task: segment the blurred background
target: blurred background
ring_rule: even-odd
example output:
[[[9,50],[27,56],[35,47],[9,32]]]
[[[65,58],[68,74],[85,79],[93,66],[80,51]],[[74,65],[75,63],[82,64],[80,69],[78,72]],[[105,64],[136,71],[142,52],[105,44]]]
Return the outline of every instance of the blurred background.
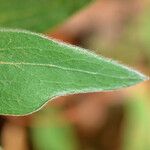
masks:
[[[28,116],[20,117],[0,116],[0,144],[3,150],[150,150],[150,82],[148,81],[132,87],[115,91],[64,96],[50,102],[40,111]],[[47,30],[43,30],[43,26],[38,28],[39,31],[51,37],[82,47],[90,49],[98,54],[117,60],[122,63],[133,67],[150,76],[150,0],[93,0],[88,5],[86,0],[79,3],[87,4],[67,19],[62,19],[62,22],[54,26],[52,23],[46,26]],[[0,26],[9,26],[10,22],[10,27],[30,29],[29,25],[36,24],[34,19],[30,18],[28,26],[20,26],[19,21],[15,24],[12,15],[7,22],[7,15],[3,15],[2,8],[6,8],[10,7],[8,2],[12,3],[11,8],[15,8],[15,4],[14,4],[8,0],[7,5],[0,6]],[[62,7],[65,5],[63,12],[75,7],[75,3],[74,0],[66,1],[60,1]],[[58,22],[56,18],[69,15],[61,15],[61,9],[56,7],[58,14],[52,18]],[[23,5],[16,0],[20,7]],[[5,0],[0,0],[0,2],[5,3]],[[37,27],[31,26],[33,30]],[[40,4],[43,0],[39,0]],[[43,20],[49,22],[51,20]],[[72,5],[67,4],[72,2]]]

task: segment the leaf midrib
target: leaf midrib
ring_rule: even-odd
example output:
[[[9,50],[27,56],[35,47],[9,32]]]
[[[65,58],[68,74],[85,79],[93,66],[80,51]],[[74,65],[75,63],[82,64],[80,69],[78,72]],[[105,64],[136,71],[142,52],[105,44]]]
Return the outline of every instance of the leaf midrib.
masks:
[[[118,77],[114,76],[101,73],[97,72],[93,72],[85,70],[78,69],[72,68],[62,67],[57,65],[49,64],[35,63],[20,62],[8,62],[0,61],[0,65],[12,65],[16,66],[20,65],[35,66],[36,66],[51,67],[60,69],[68,71],[72,71],[84,73],[92,75],[98,75],[105,76],[110,78],[121,79],[128,79],[137,80],[137,78],[133,78],[129,77],[131,78],[127,77]]]

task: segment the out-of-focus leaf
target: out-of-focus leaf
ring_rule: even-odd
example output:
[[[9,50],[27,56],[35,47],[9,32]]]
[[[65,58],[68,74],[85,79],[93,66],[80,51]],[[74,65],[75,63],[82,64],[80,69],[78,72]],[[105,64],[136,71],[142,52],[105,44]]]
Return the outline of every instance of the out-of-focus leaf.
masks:
[[[0,114],[9,114],[22,115],[34,112],[41,108],[48,100],[58,96],[69,94],[79,93],[83,93],[101,91],[108,91],[130,86],[138,83],[147,79],[145,76],[129,68],[119,64],[111,60],[102,57],[87,51],[87,50],[69,45],[49,39],[41,35],[25,31],[11,30],[0,30],[0,98]]]
[[[126,107],[126,122],[124,128],[125,126],[124,133],[124,137],[123,150],[149,150],[150,146],[150,114],[149,107],[145,101],[144,98],[137,94],[136,96],[133,96],[131,101],[129,102],[128,103]]]
[[[34,147],[38,150],[78,150],[79,144],[77,141],[76,135],[74,132],[73,128],[66,119],[59,115],[59,110],[58,110],[55,108],[50,108],[50,110],[45,110],[40,112],[36,114],[35,118],[33,119],[31,131],[31,135]]]
[[[28,29],[34,31],[43,32],[57,25],[63,21],[82,7],[90,2],[92,0],[0,0],[0,26],[3,27],[19,28]]]

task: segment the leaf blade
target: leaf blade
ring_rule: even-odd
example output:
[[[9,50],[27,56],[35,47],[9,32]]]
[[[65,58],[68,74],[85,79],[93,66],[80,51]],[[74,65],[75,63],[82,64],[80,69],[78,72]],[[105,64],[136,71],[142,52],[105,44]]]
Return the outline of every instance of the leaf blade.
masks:
[[[69,94],[80,93],[94,92],[101,91],[108,91],[130,86],[138,83],[147,79],[145,76],[129,68],[119,64],[113,61],[96,55],[84,49],[77,47],[65,44],[48,38],[42,35],[37,34],[26,31],[11,30],[7,29],[2,29],[0,32],[0,77],[0,114],[9,114],[22,115],[31,113],[41,108],[48,100],[58,96]]]

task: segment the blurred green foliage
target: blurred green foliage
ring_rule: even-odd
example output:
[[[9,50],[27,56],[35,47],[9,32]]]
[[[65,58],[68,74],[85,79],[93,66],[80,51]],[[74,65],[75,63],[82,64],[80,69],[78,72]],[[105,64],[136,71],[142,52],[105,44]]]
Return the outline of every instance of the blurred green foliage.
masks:
[[[33,121],[33,128],[31,128],[31,133],[34,146],[36,150],[78,150],[79,148],[79,144],[76,137],[73,126],[61,115],[59,109],[54,107],[49,108],[51,109],[44,110],[36,114],[36,116],[34,120]]]
[[[150,108],[147,102],[148,97],[143,97],[145,96],[137,94],[133,96],[131,100],[127,103],[126,108],[125,115],[126,113],[126,121],[124,125],[124,137],[123,150],[149,150],[150,146],[150,113],[149,108]]]
[[[20,28],[27,29],[38,32],[44,32],[54,27],[59,24],[63,21],[82,7],[91,1],[92,0],[0,0],[0,27]]]

